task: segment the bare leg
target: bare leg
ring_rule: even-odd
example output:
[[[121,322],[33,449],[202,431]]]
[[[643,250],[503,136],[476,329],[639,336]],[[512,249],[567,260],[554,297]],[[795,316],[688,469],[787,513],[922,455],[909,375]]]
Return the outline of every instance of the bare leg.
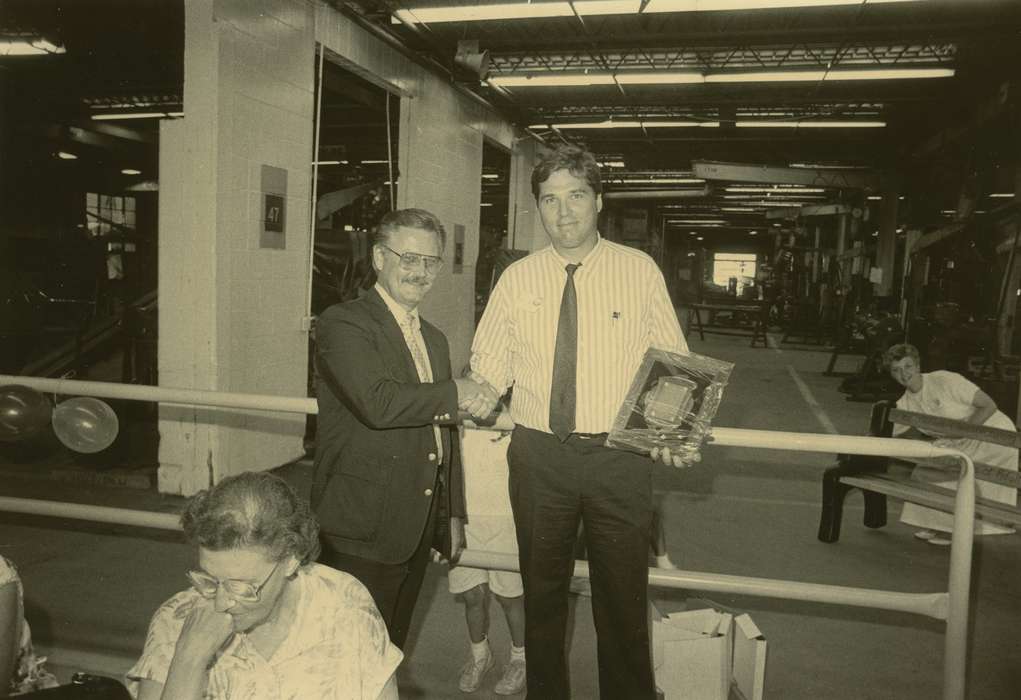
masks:
[[[522,647],[525,643],[525,621],[523,597],[520,596],[509,598],[494,594],[502,608],[507,622],[513,645],[516,647]]]
[[[462,594],[465,605],[465,614],[470,640],[474,643],[480,643],[487,638],[489,623],[488,609],[489,591],[487,584],[480,584]]]

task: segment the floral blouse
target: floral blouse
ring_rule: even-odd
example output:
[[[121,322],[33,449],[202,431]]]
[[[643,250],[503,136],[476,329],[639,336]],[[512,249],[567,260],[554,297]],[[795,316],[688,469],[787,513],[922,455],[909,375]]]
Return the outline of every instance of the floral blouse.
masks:
[[[299,586],[300,596],[296,616],[286,638],[270,659],[263,658],[244,633],[237,633],[221,651],[211,667],[205,697],[209,700],[376,700],[403,658],[402,652],[390,642],[386,628],[367,589],[350,575],[316,564],[299,569],[295,584]],[[189,589],[173,596],[157,610],[151,622],[142,656],[127,673],[128,685],[133,697],[137,697],[140,681],[146,679],[165,684],[177,640],[192,605],[200,599],[195,590]]]
[[[44,668],[45,657],[38,657],[34,654],[29,626],[24,618],[24,603],[22,583],[14,566],[10,561],[0,555],[0,587],[13,584],[17,590],[17,610],[15,619],[20,621],[18,650],[14,668],[14,674],[10,682],[9,694],[15,695],[58,686],[57,679]]]

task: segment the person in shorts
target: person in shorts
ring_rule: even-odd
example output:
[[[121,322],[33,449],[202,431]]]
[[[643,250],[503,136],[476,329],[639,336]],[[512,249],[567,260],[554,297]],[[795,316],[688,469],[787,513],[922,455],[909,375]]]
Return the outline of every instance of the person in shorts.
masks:
[[[457,566],[450,568],[448,583],[449,591],[463,599],[472,655],[461,670],[458,689],[467,694],[476,691],[495,662],[488,638],[489,624],[490,592],[494,595],[504,613],[512,643],[509,661],[493,691],[500,695],[513,695],[523,691],[526,685],[525,628],[522,579],[518,573]],[[507,485],[508,477],[506,453],[510,440],[509,433],[481,429],[465,428],[462,437],[462,463],[464,467],[468,518],[465,528],[466,544],[469,549],[517,554],[518,550]]]

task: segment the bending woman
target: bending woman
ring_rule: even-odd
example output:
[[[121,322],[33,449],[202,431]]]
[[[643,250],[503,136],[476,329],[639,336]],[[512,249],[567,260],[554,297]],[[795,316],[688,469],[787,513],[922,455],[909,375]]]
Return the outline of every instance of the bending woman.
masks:
[[[387,631],[368,591],[355,578],[314,562],[319,551],[318,526],[305,503],[276,475],[250,472],[228,478],[191,498],[181,518],[186,537],[198,547],[198,568],[187,573],[192,587],[173,596],[154,613],[142,656],[127,674],[131,693],[140,700],[251,700],[398,699],[394,674],[403,654],[390,643]]]
[[[937,416],[1017,432],[1013,421],[997,409],[995,402],[974,384],[959,374],[948,371],[921,372],[918,349],[909,344],[897,344],[888,349],[885,358],[893,379],[906,388],[896,405],[898,409]],[[935,438],[938,445],[957,449],[969,455],[973,461],[1013,471],[1018,471],[1018,449],[964,438],[944,438],[902,425],[894,424],[893,437],[910,437]],[[953,518],[951,514],[915,504],[905,502],[900,522],[923,528],[914,535],[933,544],[948,545],[951,541],[936,532],[953,532]],[[976,479],[976,496],[1016,506],[1018,491],[1014,488]],[[977,520],[975,527],[975,535],[1013,533],[1013,529]],[[934,482],[939,486],[956,489],[956,480]]]

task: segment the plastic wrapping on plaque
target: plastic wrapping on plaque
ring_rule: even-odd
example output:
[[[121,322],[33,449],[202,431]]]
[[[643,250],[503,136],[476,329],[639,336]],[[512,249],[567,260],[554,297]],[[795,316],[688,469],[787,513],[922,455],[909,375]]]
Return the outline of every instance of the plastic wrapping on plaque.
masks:
[[[677,354],[651,347],[646,353],[614,422],[606,442],[608,446],[647,452],[654,448],[668,447],[672,453],[691,456],[697,453],[711,426],[711,422],[717,411],[734,364],[696,354]]]

